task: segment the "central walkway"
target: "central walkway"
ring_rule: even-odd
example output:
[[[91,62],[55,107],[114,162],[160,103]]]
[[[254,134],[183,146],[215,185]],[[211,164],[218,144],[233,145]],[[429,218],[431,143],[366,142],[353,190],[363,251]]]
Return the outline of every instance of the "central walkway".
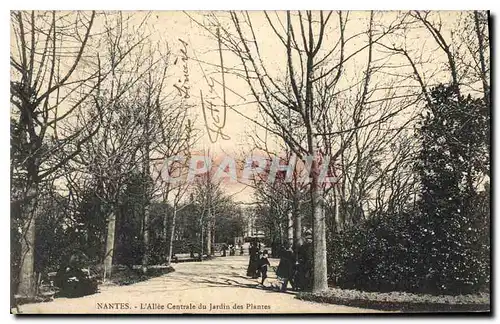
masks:
[[[245,278],[248,256],[229,256],[201,262],[190,262],[174,264],[176,271],[165,275],[127,286],[103,286],[100,293],[80,298],[58,298],[51,302],[44,303],[21,305],[20,309],[22,313],[106,313],[118,314],[125,313],[171,314],[194,313],[341,313],[377,312],[373,310],[303,301],[295,298],[294,292],[282,293],[267,289],[259,288],[257,279]],[[274,271],[270,270],[267,285],[278,283]],[[277,266],[278,259],[270,259],[272,266]]]

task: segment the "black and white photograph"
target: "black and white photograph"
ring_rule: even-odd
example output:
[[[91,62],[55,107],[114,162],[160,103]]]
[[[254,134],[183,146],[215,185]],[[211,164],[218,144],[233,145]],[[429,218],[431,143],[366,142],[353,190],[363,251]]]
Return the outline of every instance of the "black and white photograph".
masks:
[[[218,314],[313,314],[490,313],[492,288],[491,219],[491,48],[492,18],[486,10],[441,11],[437,10],[279,10],[93,10],[10,10],[10,243],[10,314],[139,314],[143,315]]]

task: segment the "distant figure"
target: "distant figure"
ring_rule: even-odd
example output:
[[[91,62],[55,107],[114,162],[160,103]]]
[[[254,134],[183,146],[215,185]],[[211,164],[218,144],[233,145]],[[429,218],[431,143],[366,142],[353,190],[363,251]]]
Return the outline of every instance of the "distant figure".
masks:
[[[258,268],[262,276],[261,285],[265,286],[264,285],[265,280],[267,277],[267,272],[268,268],[270,265],[270,263],[268,259],[268,251],[266,250],[264,250],[258,262]]]
[[[235,254],[235,247],[231,244],[229,248],[230,254],[230,256],[234,256]]]
[[[190,258],[195,258],[194,249],[194,245],[192,242],[190,243],[189,244]]]
[[[244,255],[244,251],[243,246],[244,245],[240,244],[240,255]]]
[[[171,260],[171,262],[177,263],[178,262],[178,258],[175,253],[172,253]]]
[[[223,242],[222,249],[222,257],[226,257],[226,255],[227,245],[224,243]]]
[[[290,281],[293,279],[294,271],[295,260],[293,252],[290,245],[286,244],[281,254],[280,258],[280,262],[277,269],[276,274],[279,277],[283,280],[283,285],[282,283],[281,291],[286,292],[289,280],[291,283],[293,289],[293,281]]]

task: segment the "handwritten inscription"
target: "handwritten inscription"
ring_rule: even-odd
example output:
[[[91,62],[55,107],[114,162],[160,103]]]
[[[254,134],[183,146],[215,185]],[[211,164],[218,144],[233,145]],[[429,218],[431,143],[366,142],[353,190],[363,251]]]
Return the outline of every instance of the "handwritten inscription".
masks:
[[[212,143],[216,143],[219,137],[224,140],[228,140],[231,138],[222,132],[225,125],[226,121],[226,109],[223,105],[220,110],[213,102],[213,98],[204,99],[202,90],[200,90],[200,94],[202,106],[204,120],[207,131],[209,138]]]
[[[200,89],[200,94],[204,120],[208,135],[211,142],[214,143],[220,138],[224,140],[228,140],[231,138],[222,131],[225,126],[226,122],[227,105],[226,98],[226,94],[225,75],[223,58],[219,31],[217,28],[217,33],[219,40],[219,46],[220,62],[222,82],[222,106],[217,106],[212,102],[219,96],[213,96],[216,94],[214,88],[214,80],[210,77],[210,81],[205,75],[205,79],[209,87],[209,96],[206,100],[203,96],[203,93]]]
[[[179,95],[186,99],[190,98],[189,89],[190,89],[189,84],[189,76],[188,59],[187,46],[188,44],[183,40],[179,38],[179,41],[182,43],[183,47],[180,51],[181,53],[181,59],[183,63],[183,79],[179,79],[175,85],[174,83],[174,87],[178,90]],[[177,62],[177,58],[174,63],[175,65]]]

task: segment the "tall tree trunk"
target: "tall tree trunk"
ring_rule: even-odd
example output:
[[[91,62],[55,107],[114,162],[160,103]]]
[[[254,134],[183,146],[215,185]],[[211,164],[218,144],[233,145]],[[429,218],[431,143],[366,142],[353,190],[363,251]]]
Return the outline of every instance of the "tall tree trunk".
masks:
[[[478,11],[474,11],[474,15],[475,29],[478,42],[478,50],[479,58],[481,73],[481,78],[483,89],[484,96],[484,100],[489,109],[489,87],[486,69],[486,66],[484,54],[484,35],[481,29],[480,22],[480,15]]]
[[[216,240],[215,242],[215,214],[214,217],[212,224],[212,243],[215,247]],[[215,255],[215,250],[213,247],[211,250],[211,255]]]
[[[204,227],[202,222],[201,224],[200,242],[200,251],[199,260],[201,261],[203,260],[204,246],[204,242],[203,238],[204,232]]]
[[[327,278],[327,264],[326,241],[326,237],[323,194],[323,190],[320,183],[318,183],[319,173],[319,169],[316,161],[314,160],[312,170],[311,194],[313,209],[313,253],[314,257],[313,268],[313,292],[316,293],[324,291],[328,289]]]
[[[149,216],[150,209],[150,192],[149,194],[150,186],[149,182],[150,180],[150,143],[151,145],[149,125],[151,116],[151,110],[148,104],[145,118],[144,129],[144,134],[145,140],[143,150],[143,170],[144,178],[143,180],[145,184],[144,187],[144,204],[143,208],[144,216],[144,225],[143,240],[144,252],[142,260],[142,269],[143,273],[147,273],[147,267],[149,263],[150,254],[149,233]]]
[[[147,267],[149,263],[150,254],[149,225],[149,208],[150,210],[149,205],[146,201],[146,205],[144,208],[144,227],[143,238],[144,252],[142,260],[142,269],[143,273],[147,273]]]
[[[34,261],[35,238],[37,207],[38,186],[34,183],[28,191],[28,194],[32,197],[26,205],[26,209],[23,209],[25,222],[23,229],[21,240],[21,256],[19,278],[19,283],[17,293],[22,296],[31,297],[35,295]]]
[[[23,236],[21,239],[21,265],[19,277],[18,294],[24,296],[31,297],[35,295],[34,272],[34,255],[35,233],[35,217],[29,217],[31,218],[23,228]]]
[[[115,239],[116,217],[116,208],[110,214],[108,218],[108,224],[106,244],[106,250],[104,262],[104,281],[111,279],[112,269],[112,265],[114,250]]]
[[[199,239],[200,241],[199,258],[201,262],[203,260],[204,244],[203,236],[204,234],[204,226],[203,221],[205,214],[205,210],[203,210],[202,213],[200,220],[200,235]]]
[[[294,239],[294,243],[296,248],[296,252],[298,249],[302,244],[302,217],[299,211],[299,204],[295,202],[293,212],[293,221]]]
[[[333,193],[334,205],[334,217],[335,231],[331,232],[334,234],[335,233],[341,232],[340,231],[343,227],[342,221],[341,221],[339,213],[339,204],[340,198],[339,200],[340,193],[337,192],[337,184],[335,184],[334,188],[332,188]]]
[[[165,248],[164,253],[162,256],[162,261],[166,262],[167,264],[171,264],[170,263],[169,253],[171,257],[170,242],[168,230],[168,218],[169,214],[168,211],[163,214],[162,223],[161,236],[161,240],[164,245],[165,243]]]
[[[173,244],[175,233],[176,216],[177,212],[177,207],[175,203],[174,202],[174,207],[171,224],[169,231],[170,231],[168,239],[168,243],[167,248],[168,246],[167,253],[167,265],[171,265],[171,260],[173,252]]]
[[[168,247],[169,242],[168,225],[168,218],[169,214],[167,211],[163,216],[162,237],[162,241],[166,243]],[[167,187],[165,191],[163,199],[164,203],[168,204],[168,198],[170,190],[170,183],[167,182]],[[174,209],[175,207],[175,200],[174,202]],[[168,257],[168,252],[167,255]]]
[[[208,256],[210,256],[212,251],[211,247],[212,243],[212,222],[211,218],[212,218],[211,212],[211,208],[209,206],[208,210],[207,229],[207,234],[206,232],[207,238],[206,240],[207,248],[206,252]]]
[[[287,213],[287,222],[288,220],[287,227],[287,240],[289,245],[292,246],[293,246],[294,240],[294,236],[293,217],[293,212],[292,210]]]
[[[162,224],[162,228],[161,237],[163,242],[165,242],[168,246],[169,241],[168,226],[168,212],[166,212],[163,216]]]

